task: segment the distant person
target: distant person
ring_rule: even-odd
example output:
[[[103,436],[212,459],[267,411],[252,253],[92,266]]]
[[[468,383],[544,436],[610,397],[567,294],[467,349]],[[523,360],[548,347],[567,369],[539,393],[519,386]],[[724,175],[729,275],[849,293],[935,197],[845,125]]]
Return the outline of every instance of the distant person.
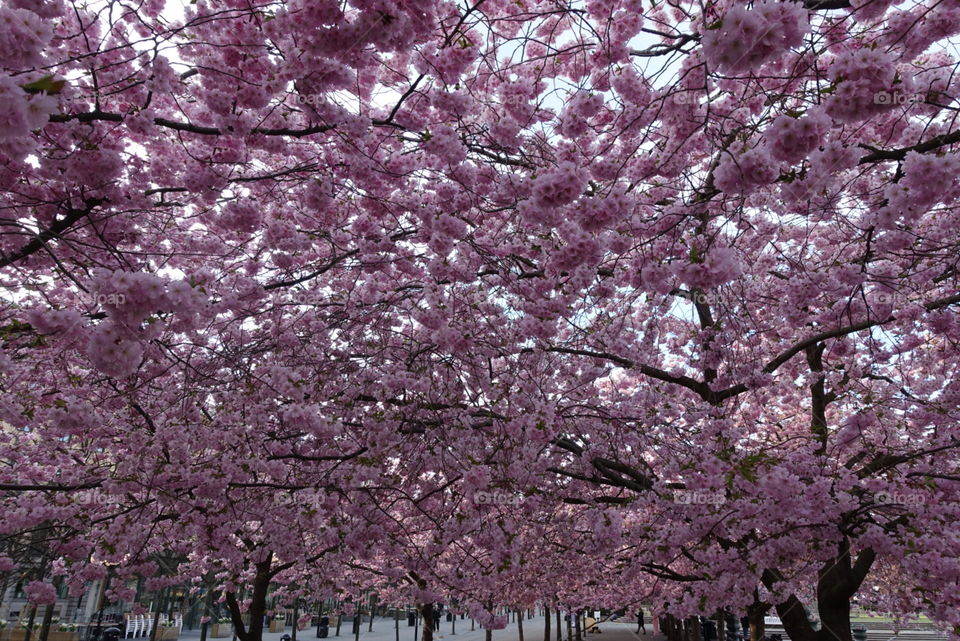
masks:
[[[638,625],[637,634],[641,633],[645,634],[647,633],[645,625],[645,621],[644,612],[642,608],[638,609]]]

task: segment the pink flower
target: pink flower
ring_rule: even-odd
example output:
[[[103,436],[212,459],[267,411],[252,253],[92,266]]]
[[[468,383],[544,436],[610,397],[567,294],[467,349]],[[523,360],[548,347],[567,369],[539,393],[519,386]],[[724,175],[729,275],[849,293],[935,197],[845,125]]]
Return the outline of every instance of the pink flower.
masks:
[[[570,138],[579,137],[588,131],[589,121],[603,106],[603,95],[584,92],[579,92],[568,102],[561,117],[561,123],[557,130],[560,134]]]
[[[50,584],[35,580],[30,582],[24,587],[28,600],[35,605],[44,605],[55,604],[57,597],[56,589]]]
[[[50,24],[32,11],[2,7],[0,11],[0,66],[10,69],[25,69],[42,64],[42,51],[51,40],[53,32]]]
[[[792,163],[802,159],[821,144],[823,138],[832,125],[831,119],[821,109],[814,109],[802,117],[796,118],[786,115],[779,116],[765,132],[765,142],[774,158],[781,161]]]
[[[727,11],[719,25],[707,27],[702,39],[704,52],[708,60],[722,73],[745,74],[758,68],[787,50],[802,44],[804,35],[809,29],[807,22],[807,11],[798,3],[765,0],[757,3],[751,8],[739,5]]]
[[[827,114],[839,122],[857,122],[888,110],[906,101],[906,96],[912,92],[912,78],[896,68],[894,55],[878,49],[866,48],[844,51],[835,58],[829,69],[829,77],[837,85],[834,93],[829,96],[825,104]]]
[[[725,155],[714,172],[714,179],[716,187],[722,191],[729,193],[749,193],[759,186],[773,183],[779,175],[779,170],[768,149],[763,146],[758,146],[738,156]]]
[[[249,233],[259,228],[263,220],[263,215],[261,210],[255,202],[245,200],[243,201],[235,201],[228,204],[219,218],[220,225],[225,229],[235,231],[242,233]]]
[[[20,137],[29,135],[31,128],[31,117],[28,113],[29,109],[29,96],[10,76],[0,73],[0,142],[14,140]]]
[[[94,366],[105,374],[117,378],[128,376],[137,370],[143,355],[143,347],[139,342],[128,337],[127,333],[111,322],[106,322],[97,327],[91,334],[87,348],[87,354]]]
[[[436,157],[445,165],[456,165],[462,162],[466,157],[466,151],[458,135],[450,125],[442,125],[435,130],[431,130],[430,134],[430,138],[424,145],[424,149]]]
[[[535,180],[533,186],[533,197],[537,204],[546,207],[558,207],[570,203],[582,193],[587,181],[585,173],[570,162],[563,162],[555,168],[539,175]]]

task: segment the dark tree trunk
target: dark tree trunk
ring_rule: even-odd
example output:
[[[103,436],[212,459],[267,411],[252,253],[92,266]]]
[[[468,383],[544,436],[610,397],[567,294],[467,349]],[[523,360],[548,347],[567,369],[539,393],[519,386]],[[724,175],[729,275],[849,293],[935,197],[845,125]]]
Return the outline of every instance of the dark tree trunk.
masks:
[[[849,541],[845,538],[841,544],[835,561],[824,565],[820,572],[817,588],[817,603],[822,627],[819,633],[819,637],[831,637],[837,641],[852,641],[852,633],[850,625],[850,599],[858,590],[873,560],[872,550],[862,553],[856,564],[852,564],[850,556]]]
[[[249,615],[249,626],[243,623],[242,614],[238,600],[233,592],[226,592],[225,599],[230,612],[236,636],[241,641],[262,641],[263,631],[263,618],[267,609],[266,599],[272,574],[271,569],[272,555],[268,554],[266,560],[255,565],[256,570],[253,581],[250,607],[248,611]]]
[[[524,641],[523,620],[523,611],[519,609],[516,613],[516,619],[518,630],[518,641]]]
[[[323,614],[323,601],[321,600],[318,605],[317,618],[318,616],[317,623],[316,637],[320,639],[321,626],[320,622],[322,618]]]
[[[814,632],[801,602],[793,595],[783,602],[776,605],[776,610],[791,641],[852,641],[852,632],[850,626],[850,603],[871,568],[875,558],[874,550],[868,549],[862,551],[853,562],[848,539],[844,538],[840,543],[836,557],[821,567],[817,585],[817,602],[822,628]],[[764,584],[769,588],[783,578],[778,572],[767,569],[762,576]]]
[[[151,631],[151,641],[156,641],[158,635],[160,615],[161,615],[161,609],[158,596],[157,610],[154,615]],[[101,627],[98,623],[98,629]]]
[[[423,624],[421,636],[421,641],[433,641],[435,610],[434,612],[433,604],[424,604],[417,606],[420,612],[423,620]]]
[[[561,611],[558,607],[555,612],[556,628],[555,637],[556,635],[556,641],[562,641],[562,626]]]
[[[31,639],[35,622],[37,608],[34,604],[31,608],[29,617],[26,628],[24,637],[25,641],[31,641]]]
[[[3,597],[5,596],[7,589],[9,577],[9,573],[4,572],[1,576],[2,576],[2,581],[0,581],[0,608],[2,608],[3,602]]]
[[[748,632],[750,641],[763,641],[765,634],[765,616],[770,606],[765,603],[755,601],[747,610],[747,618],[749,622],[749,630]],[[759,594],[755,591],[758,598]]]
[[[299,600],[296,600],[294,604],[293,613],[293,625],[291,635],[291,641],[296,641],[297,637],[297,633],[299,614]]]
[[[838,641],[852,641],[852,634],[850,622],[850,608],[848,600],[831,600],[833,601],[822,602],[818,601],[820,617],[823,631],[825,631]]]
[[[48,641],[50,628],[52,621],[54,609],[54,604],[48,604],[45,609],[38,641]]]
[[[204,608],[200,618],[209,618],[212,608],[214,590],[208,584],[207,592],[204,601]],[[206,641],[209,625],[209,621],[201,623],[201,630],[200,641]]]
[[[376,594],[371,594],[370,601],[370,612],[368,632],[372,632],[373,621],[374,613],[376,606]],[[295,635],[293,640],[295,641]]]
[[[544,616],[545,620],[544,625],[544,641],[552,641],[551,636],[551,614],[549,608],[544,608]]]

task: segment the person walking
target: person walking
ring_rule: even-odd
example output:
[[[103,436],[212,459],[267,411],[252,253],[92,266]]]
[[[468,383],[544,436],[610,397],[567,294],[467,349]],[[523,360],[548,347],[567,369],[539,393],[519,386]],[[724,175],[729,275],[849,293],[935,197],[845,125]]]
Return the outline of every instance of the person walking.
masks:
[[[646,629],[645,624],[644,612],[642,608],[638,608],[638,625],[637,634],[641,633],[645,634],[647,633]]]

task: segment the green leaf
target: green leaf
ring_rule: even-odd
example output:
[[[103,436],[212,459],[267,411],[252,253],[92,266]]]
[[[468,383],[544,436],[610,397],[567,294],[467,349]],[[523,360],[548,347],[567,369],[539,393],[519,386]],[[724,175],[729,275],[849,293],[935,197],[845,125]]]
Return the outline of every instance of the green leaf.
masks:
[[[43,92],[52,95],[58,95],[66,85],[66,80],[55,80],[53,75],[46,75],[39,79],[30,83],[21,86],[27,93],[39,93]]]

